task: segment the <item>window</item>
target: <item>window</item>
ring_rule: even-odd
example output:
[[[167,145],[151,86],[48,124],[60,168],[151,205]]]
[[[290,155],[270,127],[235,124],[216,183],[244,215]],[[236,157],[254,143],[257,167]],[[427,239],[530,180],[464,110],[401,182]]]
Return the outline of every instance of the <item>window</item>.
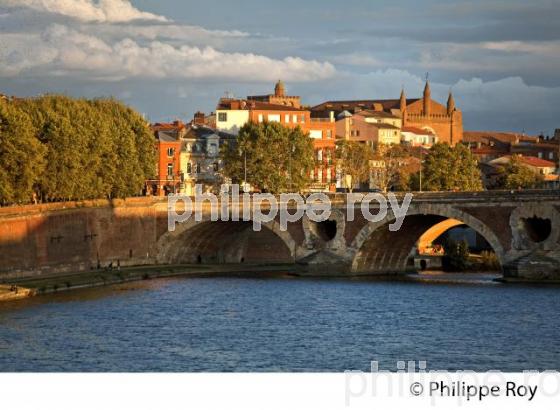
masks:
[[[310,130],[309,134],[310,138],[317,139],[322,139],[322,131],[320,130]]]
[[[189,163],[187,163],[187,174],[191,174],[192,172],[192,165],[189,161]]]
[[[258,122],[261,123],[263,122],[263,114],[259,114],[258,117]]]
[[[219,164],[218,162],[214,162],[213,164],[213,168],[214,172],[218,172],[219,170]]]
[[[186,146],[186,150],[187,152],[191,152],[192,150],[192,145],[191,143],[187,143]]]
[[[201,167],[200,163],[196,163],[195,170],[196,168],[196,172],[198,175],[201,171]]]
[[[167,151],[167,155],[168,157],[172,157],[174,156],[174,152],[175,152],[174,148],[168,148]]]
[[[173,176],[173,170],[174,172],[173,168],[174,168],[172,163],[169,163],[167,166],[167,175],[169,176]]]
[[[553,152],[549,152],[549,159],[552,160],[553,160],[554,156]]]
[[[332,130],[327,130],[326,133],[326,137],[327,139],[331,139],[332,137]]]
[[[542,152],[538,152],[538,158],[541,159],[543,158],[543,153]]]
[[[323,159],[323,153],[322,149],[319,149],[317,152],[317,159],[318,161],[322,161]]]
[[[292,118],[293,123],[297,123],[298,122],[298,118],[297,115],[293,115]]]
[[[360,130],[356,130],[355,133],[357,138],[358,137],[360,136]]]
[[[268,117],[268,121],[271,122],[280,122],[280,115],[278,114],[269,114]]]
[[[327,169],[326,178],[327,183],[330,183],[331,181],[331,169]]]
[[[218,113],[218,121],[221,122],[227,122],[227,112],[222,112]]]
[[[212,155],[216,155],[217,153],[217,147],[215,143],[210,143],[208,149],[209,154]]]
[[[301,123],[305,123],[305,116],[303,113],[300,118],[301,118]]]
[[[290,121],[290,115],[288,114],[287,113],[284,117],[284,121],[285,123],[289,123]]]

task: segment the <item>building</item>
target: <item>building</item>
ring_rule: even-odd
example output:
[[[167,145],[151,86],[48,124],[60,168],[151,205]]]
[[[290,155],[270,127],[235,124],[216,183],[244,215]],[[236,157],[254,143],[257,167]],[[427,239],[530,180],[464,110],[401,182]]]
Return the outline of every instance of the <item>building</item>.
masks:
[[[287,96],[285,92],[285,85],[280,79],[276,84],[274,90],[274,94],[252,96],[248,96],[246,100],[262,102],[278,105],[282,105],[289,106],[296,108],[301,108],[300,96]]]
[[[508,155],[520,155],[524,157],[534,157],[558,163],[560,144],[555,138],[545,139],[541,137],[509,132],[475,131],[464,131],[464,141],[470,148],[479,161],[486,162]]]
[[[353,114],[363,110],[369,110],[390,114],[401,119],[401,127],[415,127],[429,131],[436,136],[439,142],[446,142],[452,145],[463,140],[462,112],[456,108],[453,96],[450,92],[446,106],[432,100],[429,82],[426,82],[422,98],[412,99],[406,99],[404,89],[399,99],[377,100],[362,100],[328,101],[314,107],[310,110],[317,116],[327,116],[332,110],[337,116],[345,110]]]
[[[181,139],[180,160],[182,180],[180,187],[180,193],[191,196],[195,194],[195,185],[198,184],[202,185],[202,192],[217,191],[224,180],[222,173],[223,163],[220,157],[220,150],[223,144],[229,141],[235,141],[236,137],[235,135],[224,133],[208,127],[200,125],[192,125]]]
[[[157,129],[160,128],[170,128],[168,127],[158,127],[162,124],[158,124],[153,128],[156,142],[157,160],[158,158],[157,170],[157,174],[154,179],[146,181],[146,194],[151,195],[164,196],[173,193],[178,193],[180,189],[181,179],[181,171],[180,156],[181,144],[180,135],[183,131],[178,128],[170,129]]]
[[[438,138],[431,131],[424,129],[408,126],[410,127],[403,127],[401,130],[401,143],[411,146],[416,147],[422,146],[420,147],[430,148],[434,144],[438,142]]]
[[[337,116],[336,125],[336,137],[352,141],[363,142],[373,147],[379,144],[399,144],[401,140],[400,118],[389,114],[375,112],[368,110],[363,110],[353,114],[348,111],[343,111]]]
[[[517,155],[520,164],[528,168],[537,174],[542,175],[544,188],[557,188],[558,186],[559,179],[557,163],[531,156],[527,156]],[[485,186],[492,187],[496,181],[500,174],[499,169],[511,162],[512,156],[510,155],[506,155],[492,160],[480,166],[483,173]]]
[[[270,122],[277,122],[287,127],[299,127],[313,139],[316,166],[311,175],[313,182],[311,190],[335,190],[336,173],[335,168],[335,148],[336,130],[334,112],[324,117],[317,117],[310,111],[301,107],[299,97],[285,97],[283,89],[283,82],[276,83],[274,96],[254,96],[243,99],[224,98],[220,99],[216,111],[216,127],[218,131],[237,135],[241,127],[249,122],[257,123]]]

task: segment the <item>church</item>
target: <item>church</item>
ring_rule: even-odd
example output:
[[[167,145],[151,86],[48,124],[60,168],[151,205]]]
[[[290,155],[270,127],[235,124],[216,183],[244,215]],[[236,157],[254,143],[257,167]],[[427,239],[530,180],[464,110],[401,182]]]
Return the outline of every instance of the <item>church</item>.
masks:
[[[446,105],[441,104],[431,98],[430,81],[426,81],[422,98],[407,99],[403,88],[399,99],[371,100],[328,101],[311,108],[312,116],[321,117],[328,117],[332,111],[336,116],[345,111],[355,113],[364,110],[371,110],[391,114],[402,120],[402,127],[413,127],[429,131],[437,137],[437,141],[454,145],[463,140],[463,131],[462,112],[456,107],[452,93],[450,91]]]

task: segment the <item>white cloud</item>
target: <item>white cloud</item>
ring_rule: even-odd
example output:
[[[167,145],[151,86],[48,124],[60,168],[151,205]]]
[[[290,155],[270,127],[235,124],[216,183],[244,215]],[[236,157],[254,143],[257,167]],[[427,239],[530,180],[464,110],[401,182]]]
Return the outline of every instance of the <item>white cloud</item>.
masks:
[[[42,12],[57,14],[73,18],[87,22],[102,22],[119,23],[137,20],[148,20],[164,22],[168,21],[166,17],[147,12],[140,11],[131,4],[129,0],[21,0],[3,0],[4,4],[10,7],[27,8]]]
[[[184,45],[179,47],[159,41],[152,41],[146,44],[140,44],[128,37],[114,42],[103,40],[98,37],[75,30],[63,25],[55,24],[50,27],[40,36],[19,34],[18,41],[8,41],[7,46],[0,50],[0,74],[9,75],[21,75],[27,72],[39,72],[43,75],[86,75],[90,78],[109,80],[118,80],[131,77],[150,78],[160,78],[229,79],[239,81],[273,81],[279,78],[294,82],[320,80],[333,76],[337,70],[329,63],[307,60],[297,57],[287,57],[283,59],[274,59],[266,56],[250,53],[223,52],[211,47],[199,47]],[[11,55],[13,61],[17,53],[17,64],[11,64],[6,60]],[[36,54],[39,50],[43,57],[38,59]]]

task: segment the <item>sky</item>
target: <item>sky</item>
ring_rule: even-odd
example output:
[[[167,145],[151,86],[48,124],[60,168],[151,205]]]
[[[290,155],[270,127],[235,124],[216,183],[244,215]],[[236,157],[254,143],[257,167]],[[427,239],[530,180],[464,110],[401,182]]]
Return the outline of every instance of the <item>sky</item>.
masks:
[[[117,97],[142,113],[151,121],[190,120],[196,110],[213,111],[220,97],[228,93],[237,97],[271,93],[275,82],[282,78],[290,95],[300,95],[304,104],[315,105],[327,100],[398,98],[403,86],[408,98],[419,98],[428,72],[433,98],[444,104],[451,89],[458,108],[462,110],[465,130],[495,130],[551,134],[560,124],[560,0],[473,0],[467,1],[403,0],[306,0],[237,0],[0,0],[0,93],[21,96],[58,93],[79,97]]]

